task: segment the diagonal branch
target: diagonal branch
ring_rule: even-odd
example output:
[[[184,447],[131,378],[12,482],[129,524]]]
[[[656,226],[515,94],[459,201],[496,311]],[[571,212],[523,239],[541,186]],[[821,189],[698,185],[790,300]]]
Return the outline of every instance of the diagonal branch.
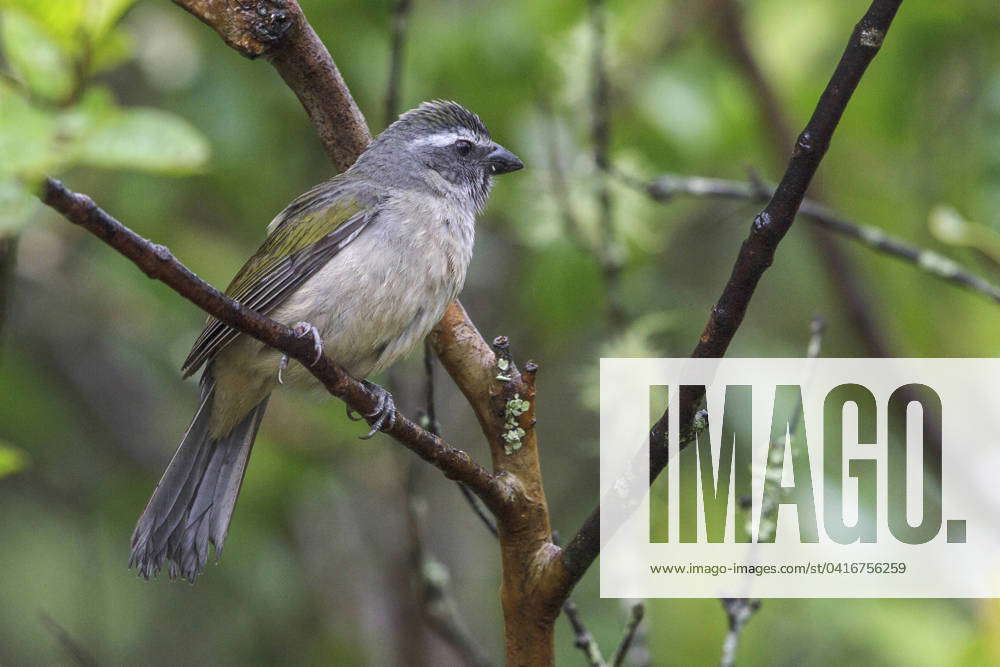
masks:
[[[754,220],[747,238],[742,245],[731,275],[721,295],[711,311],[708,322],[691,356],[696,357],[723,357],[742,322],[759,280],[773,262],[777,246],[791,227],[809,184],[827,150],[838,123],[861,78],[881,46],[902,0],[874,0],[854,29],[842,56],[808,123],[798,139],[783,177],[765,208]],[[600,551],[600,507],[594,510],[561,554],[571,587],[583,576]],[[665,412],[650,431],[650,480],[655,479],[666,465],[668,416]],[[680,425],[690,425],[701,397],[693,391],[680,406]]]
[[[271,63],[298,98],[316,129],[327,153],[338,170],[345,171],[372,140],[365,119],[354,100],[335,63],[307,20],[296,0],[173,0],[180,6],[214,29],[226,43],[239,53],[250,58],[263,56]]]
[[[713,6],[716,26],[722,41],[734,62],[744,74],[763,117],[763,122],[772,146],[774,156],[781,157],[792,142],[793,131],[775,89],[754,54],[746,35],[743,7],[737,0],[714,0]],[[839,243],[823,228],[809,227],[809,238],[817,254],[819,265],[824,269],[827,279],[859,336],[868,355],[874,357],[893,356],[883,327],[873,307],[858,269]],[[815,198],[822,199],[814,182],[811,192]]]
[[[340,398],[358,413],[367,414],[374,412],[378,400],[362,384],[324,356],[314,363],[315,352],[310,338],[297,336],[291,329],[241,305],[201,279],[175,258],[167,248],[144,239],[99,208],[89,197],[70,191],[58,181],[46,179],[41,196],[42,201],[60,213],[68,220],[86,229],[133,262],[149,277],[162,282],[212,316],[299,361],[322,383],[329,393]],[[386,433],[441,471],[449,478],[467,484],[496,513],[504,504],[508,491],[504,482],[473,461],[465,452],[452,447],[397,412],[395,422]]]

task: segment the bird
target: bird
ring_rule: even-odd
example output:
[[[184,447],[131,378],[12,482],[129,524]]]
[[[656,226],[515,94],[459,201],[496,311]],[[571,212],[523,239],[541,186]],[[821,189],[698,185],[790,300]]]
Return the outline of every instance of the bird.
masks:
[[[373,140],[348,170],[325,181],[296,198],[270,222],[264,242],[237,273],[225,293],[238,302],[294,329],[298,336],[312,336],[317,354],[325,354],[378,396],[377,409],[366,416],[372,423],[366,438],[391,426],[396,407],[390,393],[366,379],[391,365],[424,339],[462,289],[473,251],[475,220],[487,202],[494,176],[520,170],[524,163],[512,152],[495,142],[480,117],[454,101],[434,100],[405,112]],[[207,563],[210,543],[220,559],[255,438],[272,392],[281,384],[316,383],[303,364],[289,364],[283,354],[211,317],[181,368],[185,378],[203,368],[197,411],[138,521],[132,537],[129,564],[145,579],[156,576],[166,562],[170,578],[182,577],[193,584]]]

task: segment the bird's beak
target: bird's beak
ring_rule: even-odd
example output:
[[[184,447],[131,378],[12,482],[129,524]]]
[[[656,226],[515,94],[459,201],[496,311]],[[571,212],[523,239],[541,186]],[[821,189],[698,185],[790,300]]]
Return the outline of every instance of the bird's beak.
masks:
[[[486,160],[492,174],[502,174],[512,172],[523,168],[523,163],[518,157],[508,150],[496,143],[493,149],[488,155]]]

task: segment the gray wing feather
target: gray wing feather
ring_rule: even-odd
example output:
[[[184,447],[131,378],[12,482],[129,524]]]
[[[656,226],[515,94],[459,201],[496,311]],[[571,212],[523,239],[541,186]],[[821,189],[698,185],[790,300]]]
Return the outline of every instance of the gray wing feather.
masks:
[[[271,272],[246,291],[247,295],[240,303],[264,315],[270,314],[293,291],[316,273],[345,247],[354,240],[378,214],[374,207],[354,216],[315,244],[289,255]],[[212,320],[196,341],[182,368],[184,378],[192,375],[206,362],[213,358],[239,335],[239,331],[217,320]]]

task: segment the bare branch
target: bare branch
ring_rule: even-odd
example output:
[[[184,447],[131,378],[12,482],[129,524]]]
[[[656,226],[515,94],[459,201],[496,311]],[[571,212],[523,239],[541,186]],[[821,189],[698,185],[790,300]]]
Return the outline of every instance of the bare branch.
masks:
[[[589,667],[606,667],[607,663],[602,654],[596,640],[581,620],[578,608],[572,600],[567,600],[563,607],[564,613],[574,630],[574,645],[582,651]]]
[[[735,663],[735,659],[742,633],[746,625],[762,604],[760,600],[745,598],[722,598],[720,600],[727,616],[728,630],[723,642],[722,650],[721,667],[732,667]],[[776,527],[777,498],[765,497],[761,509],[761,524],[759,541],[773,535]],[[823,317],[815,316],[810,325],[810,336],[806,354],[807,358],[817,358],[821,350],[826,325]],[[793,434],[801,424],[803,408],[801,402],[797,405],[789,422],[788,431]],[[778,443],[784,445],[784,435],[782,435]]]
[[[612,331],[620,331],[625,325],[626,317],[621,292],[622,259],[614,222],[613,200],[607,177],[607,171],[610,163],[609,156],[611,125],[610,121],[611,103],[606,61],[606,13],[603,0],[589,0],[592,48],[591,57],[591,110],[592,120],[591,135],[597,182],[596,189],[599,212],[598,227],[600,234],[595,253],[601,266],[605,292],[607,319]]]
[[[621,667],[632,646],[645,615],[645,606],[641,601],[632,606],[630,618],[626,626],[621,642],[618,647],[611,662],[612,667]]]
[[[212,316],[299,361],[322,383],[329,393],[343,400],[356,411],[363,414],[373,413],[377,399],[362,384],[324,356],[314,363],[315,352],[310,338],[297,336],[291,329],[239,304],[199,278],[175,258],[167,248],[142,238],[100,209],[89,197],[72,192],[53,179],[46,179],[41,196],[43,202],[62,214],[68,220],[86,229],[133,262],[149,277],[162,282]],[[503,482],[473,461],[465,452],[454,448],[397,412],[395,424],[386,433],[441,471],[449,478],[464,483],[474,490],[494,512],[504,505],[508,490]]]
[[[800,135],[782,180],[765,208],[754,220],[748,237],[743,243],[729,280],[711,312],[708,323],[692,353],[692,357],[720,357],[724,355],[742,321],[760,278],[772,263],[778,245],[791,226],[811,180],[828,148],[837,125],[858,83],[881,46],[902,0],[874,0],[864,16],[855,27],[843,54],[806,127]],[[580,580],[600,551],[600,513],[597,507],[563,551],[562,561],[569,575],[570,587]],[[650,432],[650,480],[655,479],[666,465],[668,415],[664,412]],[[692,391],[680,407],[680,425],[689,430],[701,396]]]
[[[391,20],[391,35],[390,62],[384,112],[384,125],[390,125],[399,113],[399,103],[403,65],[403,59],[412,0],[395,0]]]
[[[736,0],[715,0],[714,5],[717,28],[723,45],[745,76],[763,117],[763,124],[776,157],[782,157],[793,141],[792,129],[776,91],[755,56],[746,35],[742,5]],[[874,357],[893,356],[884,329],[866,291],[861,273],[839,243],[823,228],[809,227],[809,239],[816,250],[820,265],[825,271],[830,288],[840,301],[859,335],[868,355]],[[811,191],[815,198],[820,199],[819,184],[814,182]]]
[[[981,293],[995,302],[1000,303],[1000,287],[964,269],[953,260],[934,251],[916,246],[891,235],[877,227],[856,222],[843,217],[815,200],[804,199],[797,214],[811,222],[856,241],[874,250],[911,264],[921,271],[956,285]],[[645,183],[623,175],[622,181],[643,191],[654,200],[665,203],[677,196],[689,196],[699,198],[743,199],[750,201],[768,201],[774,190],[751,182],[711,178],[671,175],[667,174]]]
[[[724,598],[720,600],[727,615],[728,623],[728,630],[723,643],[722,654],[720,661],[720,667],[733,667],[741,636],[745,625],[761,606],[760,600],[741,598]]]
[[[43,611],[40,615],[41,622],[45,627],[57,640],[65,651],[72,659],[73,663],[80,667],[96,667],[99,663],[81,645],[69,632],[69,631],[48,614]]]

